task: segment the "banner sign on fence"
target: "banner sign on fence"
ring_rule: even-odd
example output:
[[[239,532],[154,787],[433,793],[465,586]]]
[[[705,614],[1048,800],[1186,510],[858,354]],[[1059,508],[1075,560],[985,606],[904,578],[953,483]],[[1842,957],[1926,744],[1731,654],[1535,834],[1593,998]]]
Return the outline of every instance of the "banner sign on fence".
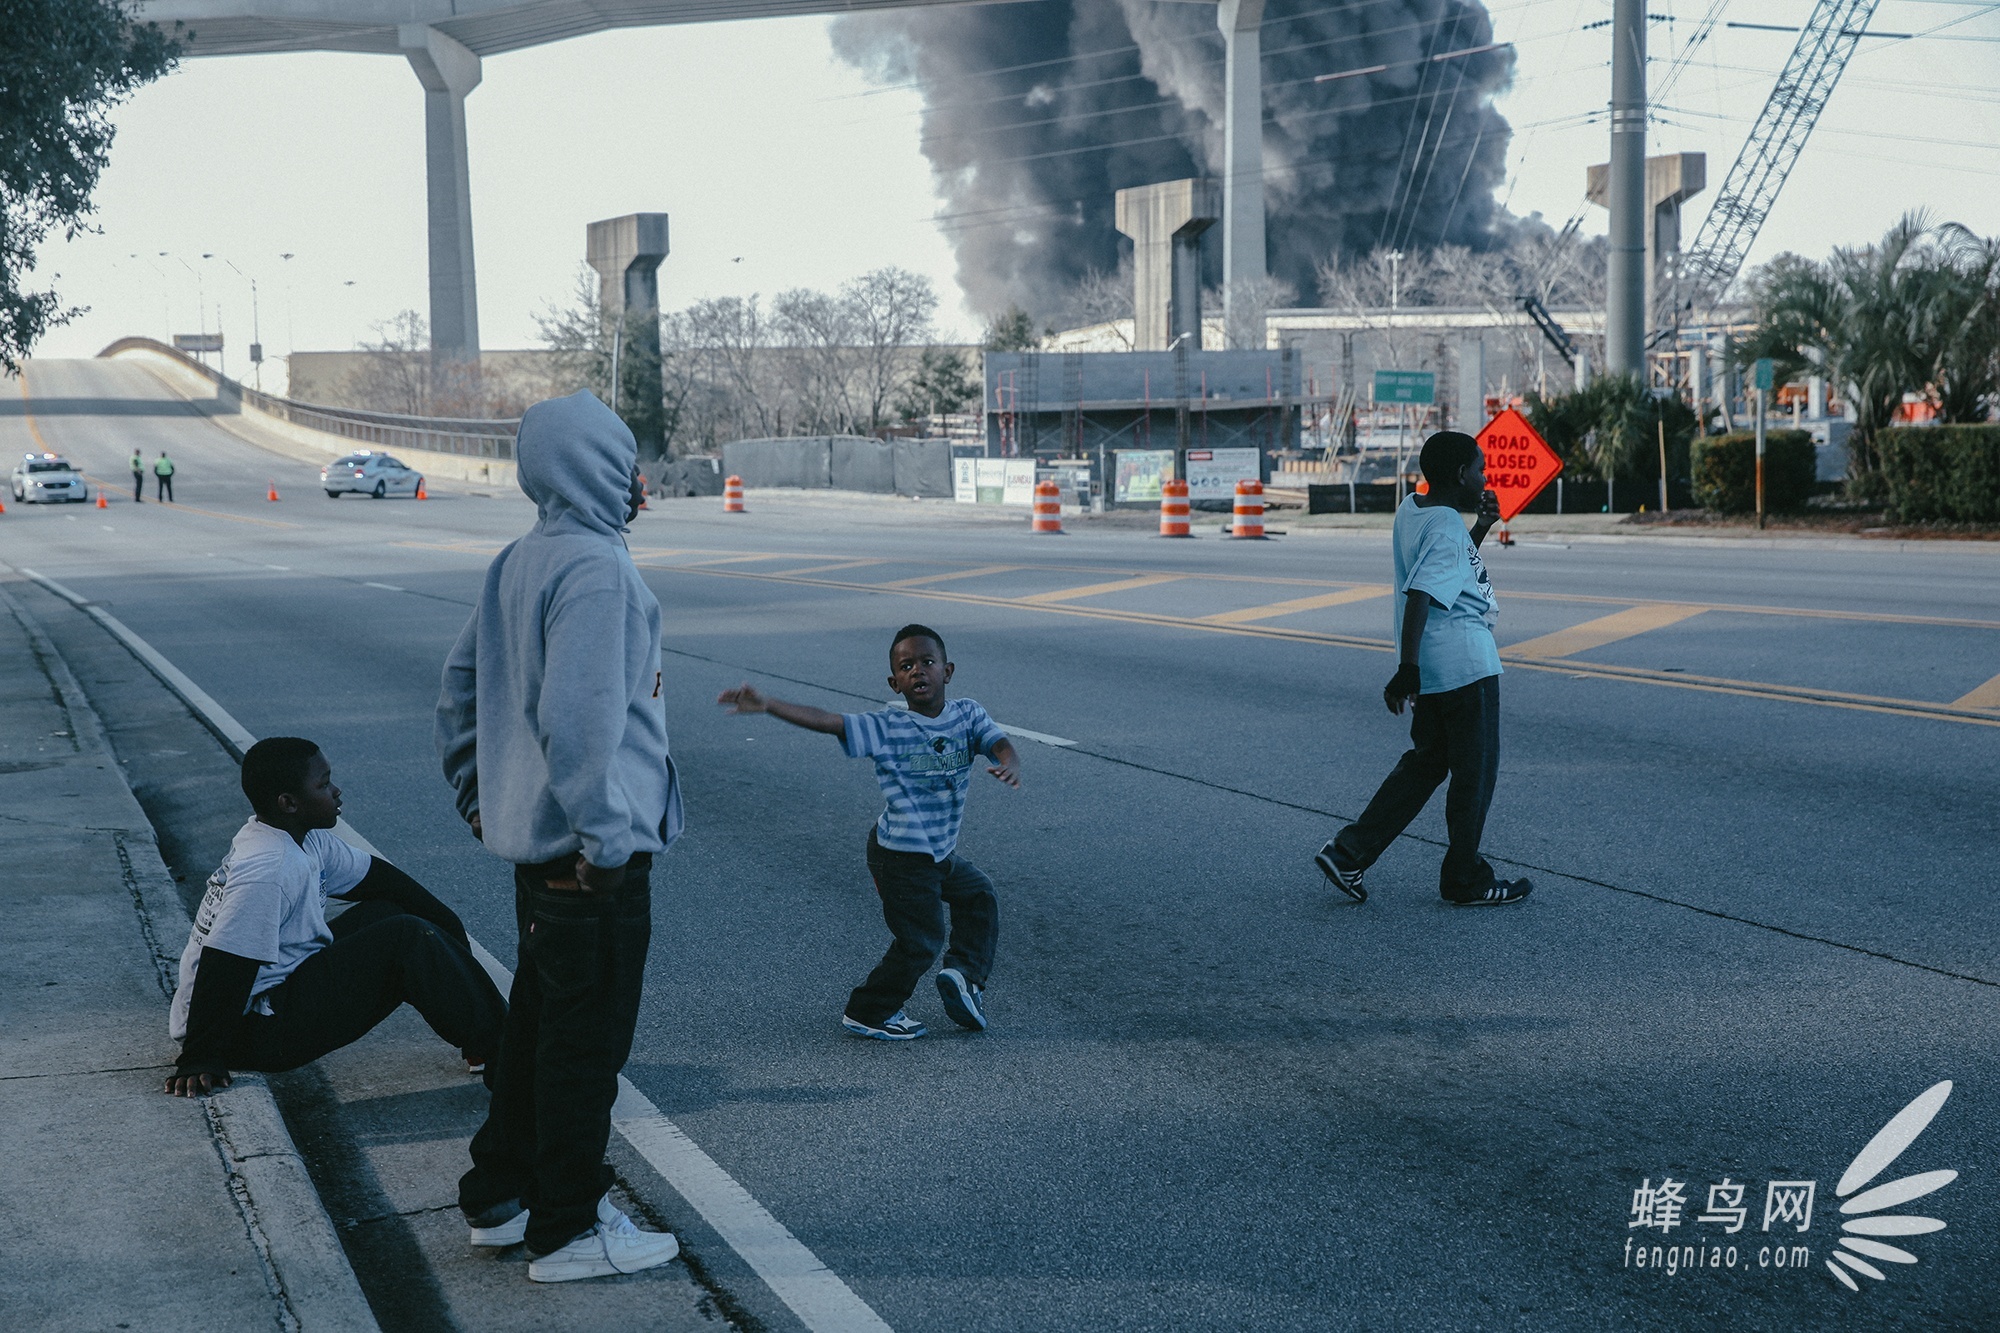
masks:
[[[1003,464],[1003,488],[1001,501],[1004,505],[1032,506],[1036,481],[1034,458],[1005,460]]]
[[[1119,450],[1116,454],[1114,501],[1119,503],[1134,502],[1157,502],[1161,499],[1163,482],[1172,477],[1174,450]]]
[[[1237,481],[1261,479],[1261,450],[1254,448],[1218,448],[1214,449],[1190,449],[1187,453],[1187,476],[1190,500],[1211,499],[1233,499]]]
[[[1431,404],[1435,401],[1435,372],[1426,371],[1378,370],[1373,373],[1373,399],[1376,403]]]
[[[953,497],[958,503],[1032,505],[1035,480],[1035,465],[1032,459],[957,458],[953,460]]]
[[[1501,522],[1511,521],[1562,470],[1562,462],[1521,414],[1510,407],[1491,420],[1476,437],[1484,456],[1487,485],[1499,498]]]
[[[953,499],[959,503],[972,504],[978,502],[978,465],[982,460],[970,456],[953,459]]]

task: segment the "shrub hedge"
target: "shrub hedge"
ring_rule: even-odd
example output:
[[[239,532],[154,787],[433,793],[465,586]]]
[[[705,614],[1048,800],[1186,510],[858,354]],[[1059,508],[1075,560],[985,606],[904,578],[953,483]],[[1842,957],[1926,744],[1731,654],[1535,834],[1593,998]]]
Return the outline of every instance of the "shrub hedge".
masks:
[[[1750,513],[1755,511],[1755,436],[1751,431],[1695,439],[1690,453],[1694,497],[1703,508],[1722,513]],[[1816,476],[1816,452],[1810,434],[1801,430],[1766,430],[1765,495],[1767,513],[1800,510],[1813,493]]]
[[[1877,436],[1882,475],[1887,485],[1890,513],[1899,521],[2000,522],[2000,424],[1891,428]]]

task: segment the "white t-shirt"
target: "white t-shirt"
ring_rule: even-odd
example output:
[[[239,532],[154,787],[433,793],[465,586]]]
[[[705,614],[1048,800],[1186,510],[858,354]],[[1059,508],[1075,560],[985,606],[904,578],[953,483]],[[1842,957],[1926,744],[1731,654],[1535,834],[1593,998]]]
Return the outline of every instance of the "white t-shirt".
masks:
[[[1493,632],[1498,620],[1497,605],[1488,574],[1458,510],[1446,505],[1420,506],[1413,494],[1405,499],[1394,518],[1393,539],[1396,586],[1399,593],[1421,591],[1437,603],[1427,619],[1419,647],[1420,693],[1429,694],[1453,690],[1502,672]],[[1392,641],[1399,645],[1405,598],[1393,598]]]
[[[324,913],[326,898],[352,891],[368,873],[372,857],[325,830],[311,830],[301,846],[288,834],[251,817],[235,837],[226,858],[209,879],[179,965],[179,978],[170,1013],[170,1038],[185,1039],[189,1008],[202,951],[209,946],[261,962],[246,1012],[270,1013],[265,993],[282,983],[307,957],[333,942]]]

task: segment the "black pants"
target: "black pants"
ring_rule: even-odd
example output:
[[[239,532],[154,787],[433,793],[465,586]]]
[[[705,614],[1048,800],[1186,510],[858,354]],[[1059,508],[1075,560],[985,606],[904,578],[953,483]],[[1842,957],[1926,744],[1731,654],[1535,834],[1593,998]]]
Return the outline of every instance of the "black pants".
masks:
[[[1494,871],[1478,852],[1496,780],[1499,750],[1499,678],[1496,674],[1449,692],[1419,695],[1414,702],[1411,732],[1413,748],[1404,754],[1356,821],[1340,831],[1335,840],[1336,849],[1348,860],[1363,867],[1371,865],[1419,813],[1440,784],[1449,776],[1445,811],[1449,842],[1440,877],[1440,891],[1448,896],[1482,891],[1495,881]]]
[[[551,880],[574,880],[574,861],[515,868],[518,962],[488,1118],[471,1143],[472,1169],[460,1181],[460,1205],[469,1217],[517,1197],[532,1211],[525,1242],[532,1253],[547,1253],[592,1230],[597,1202],[613,1182],[605,1157],[618,1078],[633,1041],[651,932],[650,855],[641,854],[626,865],[621,886],[600,892],[550,888]]]
[[[135,485],[134,490],[134,502],[143,502],[143,490],[144,474],[140,472],[134,472]]]
[[[985,986],[990,972],[998,934],[997,898],[992,881],[972,863],[955,854],[940,863],[927,854],[882,849],[872,828],[867,841],[867,864],[881,900],[884,919],[893,937],[887,952],[862,985],[851,992],[845,1014],[863,1023],[878,1024],[900,1010],[943,949],[945,965],[958,968],[972,986]]]
[[[157,499],[169,502],[173,501],[173,488],[171,475],[163,474],[156,474],[157,484]]]
[[[473,1059],[490,1059],[498,1048],[507,1008],[495,985],[466,947],[436,926],[387,902],[363,902],[345,911],[332,924],[334,943],[307,958],[285,981],[267,994],[273,1014],[246,1016],[228,1062],[235,1067],[275,1073],[297,1068],[359,1039],[406,1002],[414,1006],[438,1035]]]

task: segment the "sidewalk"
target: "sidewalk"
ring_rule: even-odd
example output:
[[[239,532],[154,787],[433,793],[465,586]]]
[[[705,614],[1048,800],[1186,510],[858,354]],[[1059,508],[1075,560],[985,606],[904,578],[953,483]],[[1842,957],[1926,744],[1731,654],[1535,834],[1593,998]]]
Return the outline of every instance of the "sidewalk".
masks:
[[[14,938],[0,960],[0,1122],[8,1126],[8,1149],[0,1158],[0,1283],[13,1329],[230,1329],[374,1330],[377,1326],[263,1079],[250,1075],[216,1098],[183,1100],[160,1091],[175,1053],[165,1028],[166,998],[188,922],[144,814],[119,771],[94,711],[28,612],[0,585],[0,897]]]
[[[454,1200],[470,1137],[484,1116],[485,1091],[407,1006],[355,1045],[289,1074],[235,1076],[233,1087],[202,1100],[173,1099],[159,1092],[177,1048],[166,1038],[166,1000],[189,925],[175,877],[198,886],[243,819],[234,756],[151,671],[86,615],[0,566],[0,847],[27,940],[0,965],[0,1011],[11,1019],[0,1047],[0,1123],[20,1127],[21,1151],[0,1156],[0,1285],[10,1328],[111,1329],[496,1330],[787,1328],[787,1312],[653,1169],[614,1134],[615,1202],[649,1225],[681,1236],[683,1260],[641,1274],[545,1287],[526,1281],[523,1250],[471,1250]],[[91,1236],[88,1260],[74,1240]]]

